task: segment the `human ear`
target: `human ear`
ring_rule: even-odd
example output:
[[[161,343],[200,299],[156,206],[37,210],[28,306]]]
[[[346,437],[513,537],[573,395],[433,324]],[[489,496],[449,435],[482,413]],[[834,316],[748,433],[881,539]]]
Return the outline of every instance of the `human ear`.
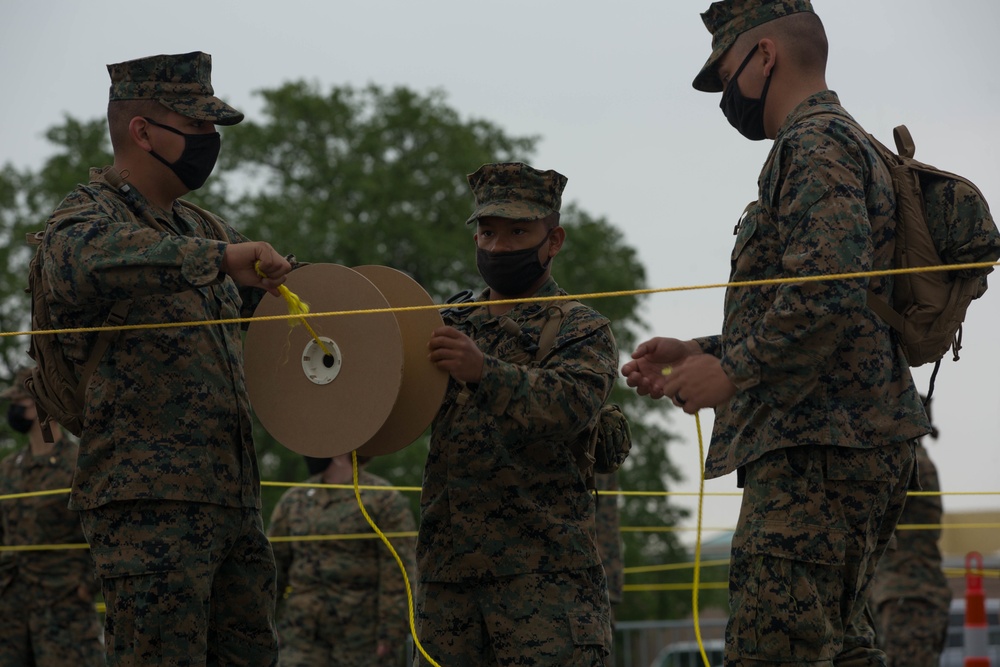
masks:
[[[775,43],[771,38],[762,38],[758,44],[763,60],[763,77],[769,77],[776,63],[777,51]]]
[[[152,150],[152,146],[149,139],[148,128],[149,124],[142,116],[135,116],[129,122],[128,129],[129,135],[134,143],[147,152]]]
[[[548,255],[550,258],[556,256],[560,251],[565,240],[565,229],[560,226],[556,226],[549,234],[549,242]]]

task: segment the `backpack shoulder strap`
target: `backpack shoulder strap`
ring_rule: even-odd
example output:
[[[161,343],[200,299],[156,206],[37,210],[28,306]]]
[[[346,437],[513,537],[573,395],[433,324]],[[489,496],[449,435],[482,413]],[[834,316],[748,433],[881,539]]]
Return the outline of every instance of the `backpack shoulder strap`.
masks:
[[[221,221],[216,215],[192,203],[185,200],[178,200],[179,204],[197,215],[207,222],[214,235],[215,240],[229,242],[229,235]]]
[[[535,357],[536,362],[541,361],[551,350],[558,335],[562,321],[566,314],[575,308],[582,305],[580,302],[572,300],[555,302],[550,304],[547,310],[546,319],[540,332],[537,351]]]

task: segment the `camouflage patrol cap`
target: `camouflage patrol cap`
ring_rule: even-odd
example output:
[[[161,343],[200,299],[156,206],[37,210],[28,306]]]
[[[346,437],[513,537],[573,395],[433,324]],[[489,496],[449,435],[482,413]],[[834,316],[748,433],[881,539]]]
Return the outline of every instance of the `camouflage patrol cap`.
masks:
[[[148,99],[157,101],[167,108],[189,118],[209,121],[219,125],[234,125],[243,120],[244,115],[215,96],[211,81],[211,55],[201,52],[193,52],[185,54],[152,56],[107,66],[111,79],[109,101]]]
[[[542,219],[560,210],[561,196],[568,179],[554,170],[540,171],[522,163],[490,163],[482,166],[474,173],[467,177],[476,201],[476,207],[472,215],[466,220],[467,225],[482,217],[493,216],[512,220],[527,221]]]
[[[13,401],[28,398],[32,398],[23,385],[31,374],[31,368],[23,368],[16,373],[12,385],[0,392],[0,399],[4,399]]]
[[[813,12],[810,0],[722,0],[711,4],[708,10],[701,14],[704,24],[713,37],[711,55],[693,81],[693,88],[705,92],[721,92],[723,87],[717,72],[717,63],[734,43],[739,35],[754,27],[785,16],[800,12]]]

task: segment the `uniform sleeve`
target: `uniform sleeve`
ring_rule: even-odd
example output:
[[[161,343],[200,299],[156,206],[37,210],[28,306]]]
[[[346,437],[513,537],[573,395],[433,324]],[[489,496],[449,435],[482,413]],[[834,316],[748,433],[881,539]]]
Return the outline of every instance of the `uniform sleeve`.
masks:
[[[224,276],[220,271],[226,242],[198,237],[173,235],[155,230],[133,221],[115,220],[84,191],[76,191],[67,197],[49,221],[42,247],[46,258],[45,271],[55,299],[74,304],[96,300],[120,300],[155,294],[169,294],[218,283]]]
[[[568,317],[569,322],[562,324],[553,352],[538,367],[508,362],[488,355],[485,360],[483,378],[472,398],[482,411],[504,418],[496,421],[502,440],[525,443],[524,432],[530,430],[533,439],[566,441],[583,431],[610,395],[617,374],[618,352],[608,324],[591,329],[592,322],[574,320]]]
[[[717,357],[721,357],[722,353],[722,335],[713,335],[711,336],[707,336],[695,338],[694,340],[703,353]]]
[[[763,203],[772,210],[784,248],[780,261],[782,276],[812,276],[871,271],[873,260],[871,230],[864,193],[864,167],[846,147],[849,139],[826,136],[817,130],[796,135],[784,140],[770,201]],[[777,406],[794,404],[815,386],[826,363],[845,336],[845,323],[858,319],[867,307],[867,279],[804,282],[776,286],[774,301],[744,336],[728,342],[722,354],[722,366],[739,390],[755,392],[766,403]]]
[[[378,562],[379,569],[378,588],[378,640],[387,642],[390,646],[401,642],[408,630],[408,600],[405,584],[398,564],[388,549],[381,545]],[[383,497],[381,509],[382,513],[377,522],[382,532],[416,532],[416,527],[410,505],[398,491],[380,492]],[[397,553],[404,564],[411,586],[414,585],[416,575],[415,560],[415,539],[410,537],[392,539],[391,541]]]

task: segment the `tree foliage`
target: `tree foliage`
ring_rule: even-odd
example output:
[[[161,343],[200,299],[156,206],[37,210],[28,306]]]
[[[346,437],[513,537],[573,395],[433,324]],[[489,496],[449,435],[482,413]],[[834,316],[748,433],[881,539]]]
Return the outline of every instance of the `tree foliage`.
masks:
[[[464,223],[474,204],[465,177],[485,162],[519,160],[531,163],[537,137],[512,137],[488,120],[461,118],[439,90],[424,95],[405,88],[335,87],[327,91],[301,81],[258,92],[264,101],[261,118],[223,129],[223,152],[212,180],[190,199],[221,214],[251,238],[268,240],[282,253],[294,253],[302,261],[349,265],[382,264],[407,272],[439,303],[458,290],[483,288],[475,266],[472,232]],[[49,212],[76,183],[86,180],[88,167],[111,163],[105,120],[82,122],[69,117],[46,134],[57,150],[36,173],[7,164],[0,171],[0,231],[14,241],[1,248],[7,270],[0,272],[0,317],[4,331],[28,329],[28,305],[23,292],[29,251],[19,241],[27,230],[40,229]],[[561,217],[568,239],[553,268],[558,283],[574,295],[645,288],[645,271],[634,250],[610,221],[590,215],[573,202],[571,188]],[[665,446],[674,438],[663,426],[666,405],[641,398],[619,385],[613,395],[631,420],[634,445],[621,475],[622,489],[661,492],[679,478]],[[633,566],[686,560],[686,553],[673,533],[625,533],[626,565]],[[643,323],[639,314],[640,296],[617,296],[584,300],[610,318],[622,354],[632,350]],[[306,477],[302,459],[279,444],[258,426],[255,430],[263,480],[294,483]],[[629,593],[617,615],[620,619],[682,616],[690,609],[689,593]],[[400,485],[420,487],[427,434],[399,453],[373,460],[369,469]],[[684,513],[661,495],[621,500],[623,527],[677,525]],[[25,362],[26,339],[0,338],[0,362],[6,379]],[[264,487],[265,522],[284,487]],[[572,166],[550,165],[567,174],[572,184]],[[410,494],[416,512],[419,494]]]

